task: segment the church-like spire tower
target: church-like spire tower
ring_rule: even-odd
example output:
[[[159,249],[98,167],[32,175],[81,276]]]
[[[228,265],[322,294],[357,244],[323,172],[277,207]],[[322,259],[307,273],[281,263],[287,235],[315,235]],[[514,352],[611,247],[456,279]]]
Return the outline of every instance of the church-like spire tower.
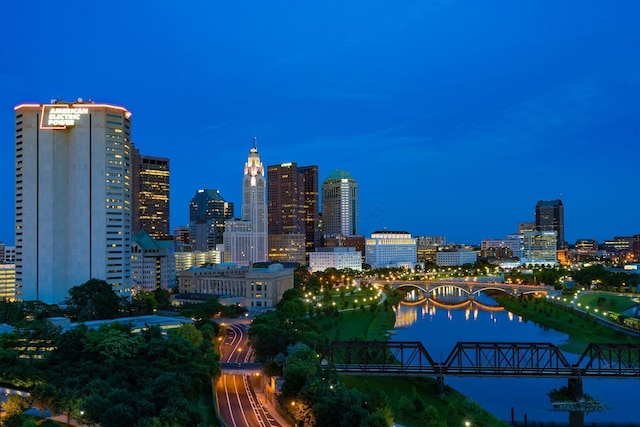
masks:
[[[249,152],[248,158],[244,166],[243,189],[243,194],[241,212],[241,220],[228,221],[225,226],[225,250],[230,256],[225,255],[225,260],[234,262],[241,266],[248,266],[253,263],[267,261],[267,235],[267,211],[266,180],[264,172],[264,167],[260,159],[257,147],[257,138],[254,137],[253,146]]]

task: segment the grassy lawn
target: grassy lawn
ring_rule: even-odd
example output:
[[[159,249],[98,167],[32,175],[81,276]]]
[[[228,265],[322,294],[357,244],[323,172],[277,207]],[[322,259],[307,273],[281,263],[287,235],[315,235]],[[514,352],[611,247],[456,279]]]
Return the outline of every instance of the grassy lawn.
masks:
[[[570,306],[560,306],[550,302],[546,298],[526,299],[520,299],[497,294],[493,298],[508,310],[526,319],[547,327],[552,328],[569,335],[567,343],[560,346],[563,350],[580,355],[590,343],[640,343],[640,339],[631,336],[619,331],[600,325],[590,316],[583,315],[575,311]]]
[[[379,307],[376,313],[371,312],[368,307],[363,311],[360,309],[353,309],[342,311],[339,322],[332,319],[321,318],[320,322],[322,327],[326,330],[327,336],[330,341],[369,340],[384,340],[386,331],[393,328],[395,321],[395,314],[390,307],[388,312],[385,312],[383,307]]]
[[[597,308],[601,312],[611,312],[619,314],[632,307],[638,304],[637,302],[632,300],[632,296],[628,295],[624,295],[600,293],[586,293],[579,295],[577,301],[581,307],[592,309]],[[637,296],[633,297],[637,299]]]
[[[393,409],[395,421],[402,425],[409,427],[415,427],[427,425],[430,411],[437,410],[437,419],[446,421],[448,426],[465,426],[464,421],[469,421],[471,426],[480,427],[490,427],[508,426],[507,422],[502,422],[489,413],[485,411],[472,400],[452,389],[446,386],[445,396],[438,396],[435,391],[436,387],[434,379],[429,377],[389,377],[367,376],[341,376],[341,380],[345,386],[356,388],[365,391],[372,388],[383,391],[388,397]],[[401,403],[403,398],[411,400],[418,398],[426,408],[433,407],[417,414],[412,411],[403,410]]]
[[[317,293],[309,292],[304,295],[305,302],[312,303],[317,307],[322,307],[328,305],[334,306],[340,310],[354,308],[358,308],[362,305],[368,306],[372,304],[376,304],[380,301],[381,295],[375,289],[361,289],[357,291],[355,287],[334,288],[329,291]]]

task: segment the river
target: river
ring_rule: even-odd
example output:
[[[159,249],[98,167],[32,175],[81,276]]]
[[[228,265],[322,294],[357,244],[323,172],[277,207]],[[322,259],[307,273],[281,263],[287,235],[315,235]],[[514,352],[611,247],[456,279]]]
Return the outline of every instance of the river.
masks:
[[[395,341],[421,341],[434,360],[441,361],[447,357],[457,342],[539,342],[552,343],[559,346],[567,340],[567,335],[525,320],[497,306],[492,299],[482,294],[477,297],[475,302],[470,302],[457,288],[453,287],[442,291],[431,300],[424,300],[419,303],[402,303],[397,307],[395,333],[391,339]],[[567,379],[507,378],[445,377],[445,383],[469,397],[500,419],[509,422],[514,420],[522,425],[526,417],[529,426],[550,422],[544,425],[568,425],[575,426],[610,425],[640,426],[639,400],[637,394],[639,382],[634,379],[583,379],[583,392],[606,405],[607,410],[580,414],[572,414],[570,424],[568,412],[554,410],[547,393],[567,385]],[[564,352],[569,362],[574,363],[580,356]]]

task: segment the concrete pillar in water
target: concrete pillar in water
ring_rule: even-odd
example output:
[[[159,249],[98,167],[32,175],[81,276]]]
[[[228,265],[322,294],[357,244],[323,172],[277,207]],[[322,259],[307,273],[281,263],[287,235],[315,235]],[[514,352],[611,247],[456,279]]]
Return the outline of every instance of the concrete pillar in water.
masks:
[[[577,401],[581,399],[584,395],[583,390],[583,383],[582,378],[568,378],[568,388],[569,394],[573,401]]]

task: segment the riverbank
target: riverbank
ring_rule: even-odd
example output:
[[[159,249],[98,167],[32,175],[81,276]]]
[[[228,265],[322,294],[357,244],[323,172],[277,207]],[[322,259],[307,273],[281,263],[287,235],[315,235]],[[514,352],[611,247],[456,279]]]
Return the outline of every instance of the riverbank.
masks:
[[[502,306],[507,310],[521,317],[526,321],[532,321],[542,326],[552,328],[569,336],[568,341],[560,346],[564,351],[580,355],[590,343],[640,343],[640,339],[629,335],[621,331],[606,327],[587,314],[581,313],[568,306],[560,306],[549,301],[545,298],[523,297],[518,298],[499,293],[490,295]]]
[[[400,377],[354,376],[343,375],[339,378],[345,386],[363,391],[374,389],[382,391],[388,398],[394,414],[395,421],[406,427],[457,425],[464,425],[468,421],[474,426],[509,426],[506,422],[501,421],[470,399],[450,387],[446,387],[444,396],[439,396],[436,392],[436,380],[430,377]],[[395,313],[394,308],[403,298],[398,294],[387,294],[389,302],[387,311],[380,305],[377,310],[355,310],[341,311],[339,318],[323,321],[323,328],[326,332],[329,340],[389,340],[389,332],[395,326]]]

